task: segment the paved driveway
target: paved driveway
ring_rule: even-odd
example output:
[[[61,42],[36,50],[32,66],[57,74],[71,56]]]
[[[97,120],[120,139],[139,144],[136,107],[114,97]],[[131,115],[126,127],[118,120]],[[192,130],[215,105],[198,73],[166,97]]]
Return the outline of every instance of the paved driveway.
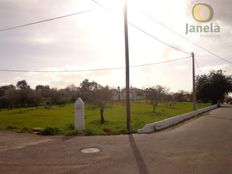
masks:
[[[54,137],[42,137],[25,134],[20,134],[5,132],[0,132],[0,173],[5,174],[77,174],[77,173],[84,174],[96,173],[115,174],[182,174],[232,174],[232,106],[225,106],[215,110],[177,126],[157,133],[142,135],[99,136],[89,137],[64,137],[60,136]],[[100,153],[92,154],[84,154],[79,151],[86,147],[97,147],[101,149]]]

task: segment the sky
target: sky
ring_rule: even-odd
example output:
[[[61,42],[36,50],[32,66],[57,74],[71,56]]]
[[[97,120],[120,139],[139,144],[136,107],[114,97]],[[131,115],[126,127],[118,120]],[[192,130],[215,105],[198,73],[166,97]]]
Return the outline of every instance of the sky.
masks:
[[[67,1],[61,0],[0,0],[0,29],[55,17],[86,10],[90,10],[89,12],[40,24],[0,32],[0,71],[5,69],[12,70],[47,71],[62,71],[83,70],[107,68],[125,67],[123,12],[124,0],[97,0],[97,2],[103,5],[107,9],[103,9],[91,0],[71,0]],[[231,64],[212,55],[187,41],[187,39],[209,50],[223,58],[232,61],[231,51],[232,43],[231,37],[232,35],[232,1],[228,0],[204,0],[200,1],[192,0],[178,0],[174,1],[166,0],[159,1],[155,0],[128,0],[129,39],[130,65],[137,65],[168,61],[181,58],[187,58],[178,61],[134,68],[130,68],[130,85],[133,87],[145,88],[157,85],[162,85],[173,91],[183,90],[192,91],[192,65],[190,52],[194,52],[197,63],[196,68],[196,74],[199,75],[214,70],[222,69],[226,75],[232,74],[232,68]],[[35,72],[0,72],[0,85],[16,84],[20,80],[26,80],[32,88],[39,84],[60,88],[73,84],[77,86],[85,79],[93,80],[103,85],[109,85],[116,88],[117,86],[125,87],[125,68],[115,70],[74,72],[51,72],[47,73]],[[192,12],[193,6],[199,2],[207,3],[213,8],[214,14],[213,19],[206,23],[197,22],[193,19]],[[195,32],[186,34],[186,24],[195,26],[216,25],[220,27],[220,32],[199,33]],[[187,54],[168,46],[140,31],[132,26],[134,25],[158,39],[190,54]],[[161,23],[166,26],[186,39],[181,38],[166,28],[159,24]]]

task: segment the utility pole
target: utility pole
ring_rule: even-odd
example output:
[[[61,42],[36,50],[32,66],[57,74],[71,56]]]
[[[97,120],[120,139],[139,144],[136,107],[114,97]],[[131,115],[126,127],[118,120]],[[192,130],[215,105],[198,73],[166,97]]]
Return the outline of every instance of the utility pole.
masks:
[[[196,92],[195,77],[195,57],[193,52],[192,54],[192,69],[193,83],[193,93],[192,91],[193,97],[193,102],[192,100],[193,104],[193,111],[197,110],[196,109]]]
[[[130,91],[129,74],[130,76],[129,69],[129,47],[128,34],[128,30],[127,13],[127,0],[125,0],[124,11],[124,28],[125,44],[125,55],[126,71],[126,108],[127,124],[127,130],[130,131]]]

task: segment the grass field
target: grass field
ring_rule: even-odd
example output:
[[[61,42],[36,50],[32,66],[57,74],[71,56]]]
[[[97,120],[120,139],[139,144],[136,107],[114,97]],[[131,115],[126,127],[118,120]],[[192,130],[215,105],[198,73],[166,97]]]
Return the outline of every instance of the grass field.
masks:
[[[59,129],[59,133],[69,135],[77,133],[73,131],[74,117],[74,109],[72,104],[68,104],[64,106],[52,106],[49,110],[42,107],[37,108],[22,108],[10,110],[4,109],[0,111],[0,129],[3,130],[11,128],[16,128],[17,131],[24,130],[29,130],[35,127],[55,127]],[[125,107],[124,103],[115,102],[117,103],[112,103],[107,106],[104,113],[106,122],[104,124],[100,124],[99,119],[99,109],[87,106],[85,110],[86,116],[85,120],[86,130],[85,134],[90,135],[94,135],[117,134],[126,133],[126,120]],[[145,102],[131,102],[131,127],[133,131],[143,127],[146,123],[150,123],[171,117],[183,113],[190,112],[192,108],[192,104],[189,102],[182,102],[176,104],[175,108],[170,108],[164,103],[159,104],[155,113],[153,113],[151,105]],[[208,106],[210,104],[198,104],[198,109]]]

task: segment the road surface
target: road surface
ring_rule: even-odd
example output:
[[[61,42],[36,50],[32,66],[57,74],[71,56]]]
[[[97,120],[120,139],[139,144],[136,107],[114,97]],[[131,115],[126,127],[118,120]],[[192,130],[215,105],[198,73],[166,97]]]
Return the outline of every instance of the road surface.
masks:
[[[174,127],[156,133],[141,135],[136,134],[132,135],[106,136],[80,137],[64,137],[60,136],[52,137],[43,137],[26,134],[20,134],[5,132],[0,132],[0,173],[5,174],[99,174],[188,174],[232,174],[232,106],[224,106],[220,108],[204,114],[203,116],[193,119]],[[86,147],[99,147],[101,152],[93,154],[82,154],[80,150]]]

